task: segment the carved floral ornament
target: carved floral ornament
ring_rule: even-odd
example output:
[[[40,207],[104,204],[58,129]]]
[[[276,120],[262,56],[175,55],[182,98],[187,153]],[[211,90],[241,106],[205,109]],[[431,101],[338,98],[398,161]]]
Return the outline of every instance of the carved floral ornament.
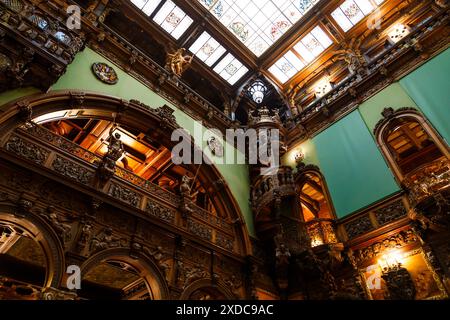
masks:
[[[92,70],[94,74],[98,79],[104,83],[112,85],[117,84],[119,79],[118,78],[116,71],[110,66],[104,63],[94,63],[92,66]]]

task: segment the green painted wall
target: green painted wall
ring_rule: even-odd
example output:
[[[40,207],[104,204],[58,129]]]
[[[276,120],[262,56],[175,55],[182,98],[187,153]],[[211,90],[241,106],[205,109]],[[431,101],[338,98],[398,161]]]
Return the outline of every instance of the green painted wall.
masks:
[[[41,92],[40,90],[32,87],[26,87],[28,88],[23,88],[7,91],[0,94],[0,106],[12,101],[16,100],[22,97],[27,96]]]
[[[400,85],[405,89],[408,94],[415,102],[430,121],[448,143],[450,143],[450,49],[448,49],[401,80]]]
[[[375,142],[358,111],[354,111],[346,117],[318,135],[313,140],[316,146],[318,158],[332,196],[337,216],[341,218],[400,190],[375,143]]]
[[[394,83],[366,101],[361,104],[358,109],[360,112],[362,117],[370,131],[373,135],[373,130],[378,121],[382,118],[381,112],[387,107],[391,107],[396,110],[403,107],[412,107],[417,108],[415,103],[408,95],[405,90],[401,87],[399,83]]]

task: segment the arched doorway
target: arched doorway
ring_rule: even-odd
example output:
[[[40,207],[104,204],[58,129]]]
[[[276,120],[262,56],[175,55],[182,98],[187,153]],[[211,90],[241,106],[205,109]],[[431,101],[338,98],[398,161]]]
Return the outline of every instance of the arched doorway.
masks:
[[[166,280],[152,260],[144,255],[134,255],[131,258],[129,249],[111,249],[99,253],[89,258],[81,267],[82,275],[81,290],[78,295],[83,299],[104,300],[155,300],[168,299],[169,295]]]
[[[8,204],[0,204],[0,265],[1,299],[14,300],[34,300],[41,299],[41,292],[51,287],[59,287],[63,274],[64,259],[63,250],[57,236],[49,226],[38,217],[31,215],[28,217],[23,217],[16,214],[17,208],[12,207]]]

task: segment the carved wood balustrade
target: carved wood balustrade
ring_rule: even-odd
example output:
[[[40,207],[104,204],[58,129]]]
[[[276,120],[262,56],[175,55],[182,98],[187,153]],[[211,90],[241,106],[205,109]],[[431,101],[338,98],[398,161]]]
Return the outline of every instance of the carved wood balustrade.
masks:
[[[100,189],[95,187],[95,176],[97,167],[101,160],[99,156],[62,137],[57,135],[38,125],[33,125],[28,127],[22,127],[13,132],[5,141],[3,148],[8,154],[31,163],[49,171],[54,175],[58,175],[90,190],[102,193],[113,201],[131,209],[138,210],[140,214],[171,226],[217,246],[228,252],[237,252],[238,248],[234,234],[235,230],[232,223],[218,216],[214,216],[207,211],[191,203],[189,205],[193,212],[184,220],[179,210],[180,196],[166,190],[124,169],[117,167],[113,179]]]
[[[407,175],[403,181],[404,185],[408,191],[409,198],[412,205],[417,205],[438,193],[444,192],[450,188],[450,159],[440,159],[427,164],[415,170]]]
[[[335,231],[334,232],[335,221],[330,219],[316,219],[312,221],[305,224],[306,225],[307,232],[311,241],[311,246],[316,247],[325,244],[334,244],[338,243],[338,239],[337,239]]]
[[[253,185],[253,188],[251,197],[253,209],[255,214],[258,214],[261,209],[269,205],[274,201],[278,199],[282,199],[284,197],[295,195],[295,184],[292,172],[292,168],[288,167],[280,167],[276,173],[272,175],[260,176]]]

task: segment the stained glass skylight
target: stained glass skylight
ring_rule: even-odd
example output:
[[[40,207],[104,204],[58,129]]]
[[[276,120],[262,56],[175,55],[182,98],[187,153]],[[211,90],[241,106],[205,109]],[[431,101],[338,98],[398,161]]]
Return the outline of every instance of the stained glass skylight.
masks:
[[[247,73],[248,69],[237,59],[230,53],[229,53],[212,69],[218,74],[225,80],[232,85],[233,85],[243,76]]]
[[[286,32],[308,11],[320,0],[197,0],[204,6],[246,46],[258,57],[266,51],[270,47]]]
[[[305,66],[311,62],[323,52],[333,43],[329,36],[326,34],[320,26],[316,26],[313,30],[306,35],[289,51],[272,66],[268,70],[283,84],[304,68]]]
[[[211,67],[227,50],[221,45],[213,38],[206,32],[203,33],[194,43],[189,49],[195,56],[201,60],[207,65]]]
[[[167,32],[173,37],[178,40],[180,38],[193,22],[193,20],[182,10],[171,1],[167,0],[156,13],[153,18],[153,21],[159,25]],[[131,0],[131,2],[144,12],[147,16],[151,16],[160,5],[163,0]]]
[[[141,10],[148,16],[150,16],[156,9],[161,2],[163,0],[131,0],[131,2],[135,5]]]
[[[179,39],[184,32],[186,31],[193,21],[189,16],[171,1],[167,0],[162,7],[157,13],[154,17],[153,20],[176,39]]]
[[[345,32],[349,30],[366,16],[370,14],[379,5],[385,1],[383,0],[346,0],[343,4],[338,7],[331,15]]]

